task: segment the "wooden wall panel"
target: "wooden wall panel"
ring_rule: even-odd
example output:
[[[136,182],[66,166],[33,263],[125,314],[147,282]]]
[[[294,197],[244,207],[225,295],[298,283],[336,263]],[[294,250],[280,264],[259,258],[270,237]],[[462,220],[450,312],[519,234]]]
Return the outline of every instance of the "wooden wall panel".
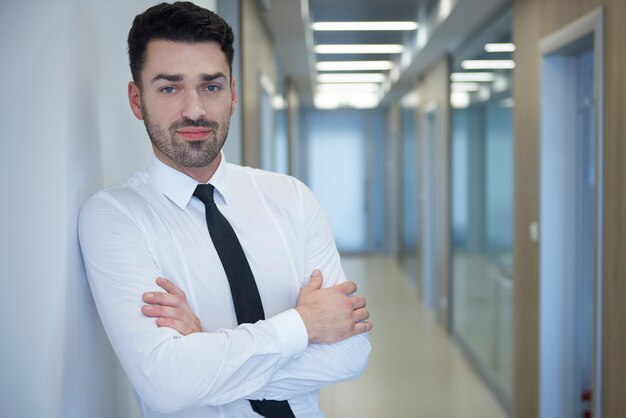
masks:
[[[515,2],[513,37],[516,47],[514,58],[517,64],[513,76],[513,96],[515,101],[513,122],[514,130],[514,324],[514,349],[515,353],[513,411],[515,417],[533,418],[539,416],[539,404],[537,387],[539,379],[539,345],[538,328],[539,320],[538,245],[530,240],[529,225],[533,222],[537,222],[539,217],[539,190],[538,183],[539,173],[538,114],[539,86],[539,75],[537,65],[536,35],[539,31],[539,23],[537,5],[540,0]]]
[[[626,223],[626,98],[626,54],[625,50],[626,34],[626,2],[622,0],[613,0],[606,3],[605,24],[605,146],[604,158],[605,162],[604,233],[604,277],[603,394],[603,417],[623,417],[626,410]]]
[[[538,43],[540,39],[600,6],[605,9],[605,40],[604,189],[604,253],[602,263],[604,268],[603,343],[603,396],[602,401],[603,417],[619,417],[626,409],[626,324],[626,195],[626,148],[623,137],[626,130],[626,53],[624,47],[626,40],[626,3],[622,0],[515,0],[514,38],[517,48],[515,58],[517,66],[514,73],[515,190],[515,346],[516,352],[514,410],[514,417],[528,418],[539,417],[539,290],[539,267],[538,246],[529,240],[528,225],[539,218],[539,107],[540,103],[539,78],[539,56]]]

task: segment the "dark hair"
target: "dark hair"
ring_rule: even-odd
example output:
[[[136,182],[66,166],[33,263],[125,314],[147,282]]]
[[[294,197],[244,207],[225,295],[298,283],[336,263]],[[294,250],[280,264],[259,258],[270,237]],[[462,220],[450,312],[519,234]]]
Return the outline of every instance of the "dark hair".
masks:
[[[231,73],[234,54],[233,44],[234,40],[234,34],[227,22],[213,12],[189,2],[176,2],[172,4],[164,3],[153,6],[135,17],[128,36],[128,49],[131,73],[134,81],[140,85],[141,81],[141,71],[145,63],[147,46],[150,41],[155,39],[189,43],[214,41],[219,44],[226,57]]]

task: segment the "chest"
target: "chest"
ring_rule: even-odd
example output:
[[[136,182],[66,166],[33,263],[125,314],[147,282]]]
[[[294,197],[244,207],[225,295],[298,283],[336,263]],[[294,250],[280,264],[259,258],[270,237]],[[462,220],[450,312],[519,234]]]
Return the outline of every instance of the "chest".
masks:
[[[138,220],[150,252],[162,275],[184,290],[191,308],[201,321],[205,330],[212,331],[223,328],[234,328],[237,324],[229,283],[207,228],[203,207],[200,203],[183,210],[171,204],[141,215]],[[304,241],[290,226],[293,222],[288,213],[273,213],[260,203],[250,202],[242,207],[222,206],[220,210],[228,220],[239,240],[254,276],[267,318],[295,306],[303,275],[301,258],[304,251]]]

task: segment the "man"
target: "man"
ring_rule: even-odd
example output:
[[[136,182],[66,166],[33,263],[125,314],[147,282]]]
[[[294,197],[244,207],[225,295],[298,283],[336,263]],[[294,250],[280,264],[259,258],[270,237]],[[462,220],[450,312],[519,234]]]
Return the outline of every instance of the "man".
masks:
[[[358,377],[364,369],[370,349],[366,334],[371,329],[364,297],[353,295],[357,285],[346,281],[330,229],[316,200],[305,186],[291,177],[227,164],[221,151],[237,100],[235,81],[232,77],[233,31],[218,15],[189,3],[162,3],[136,17],[128,37],[132,82],[127,86],[131,109],[137,118],[144,121],[155,154],[149,168],[92,197],[81,209],[79,224],[80,243],[93,296],[110,341],[139,396],[143,417],[290,417],[323,417],[319,404],[319,387]],[[240,311],[249,307],[235,301],[242,273],[230,274],[243,265],[250,267],[255,296],[262,303],[260,320],[241,320]],[[237,236],[225,244],[216,236],[211,216],[216,216]],[[224,253],[237,245],[244,254],[234,265]]]

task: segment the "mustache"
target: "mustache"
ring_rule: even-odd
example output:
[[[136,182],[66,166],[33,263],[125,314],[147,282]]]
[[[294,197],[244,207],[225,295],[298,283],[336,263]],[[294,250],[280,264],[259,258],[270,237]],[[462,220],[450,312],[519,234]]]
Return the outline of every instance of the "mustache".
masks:
[[[204,119],[193,120],[189,119],[182,119],[171,124],[170,128],[170,132],[174,132],[179,129],[187,127],[205,127],[217,131],[219,127],[218,123],[214,121],[208,121]]]

